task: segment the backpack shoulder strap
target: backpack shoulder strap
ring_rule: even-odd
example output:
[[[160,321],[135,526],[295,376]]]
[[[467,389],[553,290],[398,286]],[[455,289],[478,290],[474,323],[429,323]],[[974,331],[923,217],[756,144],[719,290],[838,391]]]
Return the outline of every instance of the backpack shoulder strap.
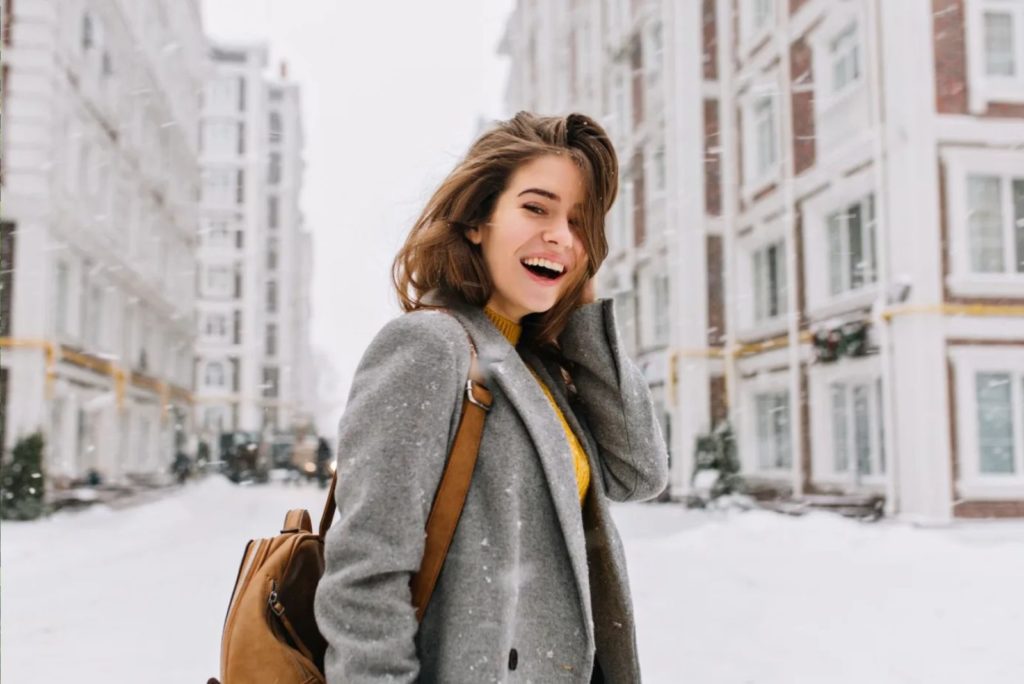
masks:
[[[494,399],[486,386],[478,363],[476,347],[467,330],[471,354],[469,375],[466,384],[457,432],[427,520],[425,549],[420,569],[411,579],[412,603],[416,610],[417,620],[422,619],[456,529],[465,501],[477,459],[485,418]],[[337,470],[335,470],[321,519],[319,531],[321,538],[325,536],[333,520],[336,507],[334,495],[337,482]],[[446,309],[439,309],[450,315]]]

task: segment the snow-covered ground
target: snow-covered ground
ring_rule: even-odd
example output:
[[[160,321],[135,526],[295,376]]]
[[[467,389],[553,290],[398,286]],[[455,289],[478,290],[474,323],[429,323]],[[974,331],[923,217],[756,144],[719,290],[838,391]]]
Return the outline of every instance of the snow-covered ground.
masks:
[[[674,505],[628,505],[616,510],[629,558],[645,681],[656,683],[984,683],[1024,683],[1024,522],[969,523],[942,529],[920,529],[896,523],[860,524],[824,514],[793,518],[765,512],[692,513]],[[217,671],[221,622],[244,544],[250,536],[265,536],[277,530],[288,508],[305,507],[318,516],[324,493],[314,487],[277,485],[238,487],[220,479],[209,479],[154,502],[117,511],[102,509],[57,515],[42,522],[2,524],[2,610],[0,614],[0,678],[4,683],[65,682],[203,682]]]

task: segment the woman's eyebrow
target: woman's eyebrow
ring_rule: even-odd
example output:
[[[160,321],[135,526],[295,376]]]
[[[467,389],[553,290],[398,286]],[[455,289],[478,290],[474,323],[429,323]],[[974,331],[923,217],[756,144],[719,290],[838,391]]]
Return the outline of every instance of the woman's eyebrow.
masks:
[[[524,190],[517,195],[517,197],[529,193],[534,193],[557,202],[560,201],[560,197],[556,194],[547,190],[542,189],[538,188],[529,188]]]

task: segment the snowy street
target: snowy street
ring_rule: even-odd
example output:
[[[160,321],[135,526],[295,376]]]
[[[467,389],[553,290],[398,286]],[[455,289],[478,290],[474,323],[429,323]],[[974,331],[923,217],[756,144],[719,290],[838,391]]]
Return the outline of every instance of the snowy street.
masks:
[[[795,682],[1012,683],[1024,680],[1024,522],[961,523],[946,529],[919,529],[896,523],[861,524],[821,513],[798,519],[765,512],[692,513],[677,505],[629,505],[616,512],[626,545],[638,619],[638,638],[646,682],[791,684]],[[153,502],[117,511],[101,509],[61,514],[36,523],[2,523],[2,682],[16,684],[40,682],[203,682],[217,672],[221,622],[244,544],[250,536],[267,536],[278,529],[287,508],[305,507],[318,517],[324,492],[311,486],[270,485],[243,488],[213,477]]]

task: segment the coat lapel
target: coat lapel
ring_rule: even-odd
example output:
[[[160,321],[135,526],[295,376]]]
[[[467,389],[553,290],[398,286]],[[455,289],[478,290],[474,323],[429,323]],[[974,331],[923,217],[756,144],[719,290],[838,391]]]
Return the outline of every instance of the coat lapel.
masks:
[[[589,575],[582,515],[568,442],[563,429],[540,386],[524,361],[480,308],[460,302],[447,301],[442,304],[458,317],[471,335],[477,348],[481,368],[488,382],[499,387],[525,425],[541,462],[576,579],[579,598],[589,637],[594,639],[590,603]],[[554,385],[548,384],[569,424],[581,440],[585,438],[571,411],[564,403]],[[540,367],[545,383],[551,383],[551,377]],[[442,303],[435,298],[431,302]]]
[[[572,457],[564,431],[540,386],[519,355],[512,355],[492,368],[493,376],[504,394],[516,410],[529,432],[544,472],[576,578],[583,614],[590,615],[589,576],[582,513],[572,465]],[[588,632],[592,627],[587,620]]]

